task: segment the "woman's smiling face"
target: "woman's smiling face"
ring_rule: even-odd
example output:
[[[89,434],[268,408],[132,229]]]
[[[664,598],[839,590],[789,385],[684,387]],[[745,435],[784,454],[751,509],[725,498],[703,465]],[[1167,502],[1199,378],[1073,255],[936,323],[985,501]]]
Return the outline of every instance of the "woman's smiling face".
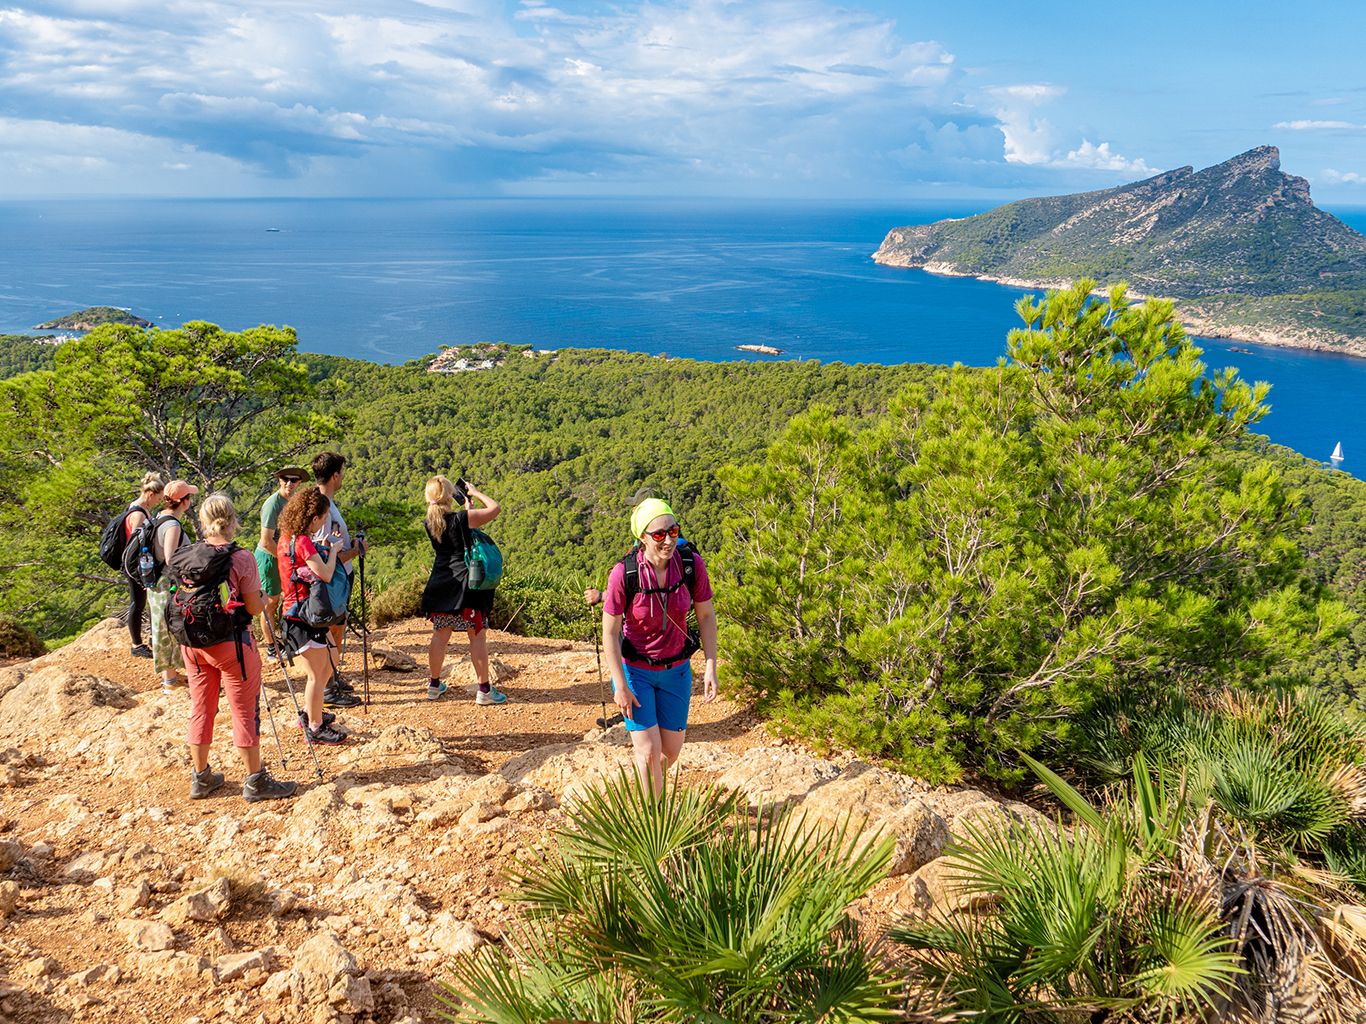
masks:
[[[679,534],[676,518],[667,514],[655,518],[647,526],[642,537],[648,555],[667,556],[672,554]],[[663,535],[657,538],[656,534]]]

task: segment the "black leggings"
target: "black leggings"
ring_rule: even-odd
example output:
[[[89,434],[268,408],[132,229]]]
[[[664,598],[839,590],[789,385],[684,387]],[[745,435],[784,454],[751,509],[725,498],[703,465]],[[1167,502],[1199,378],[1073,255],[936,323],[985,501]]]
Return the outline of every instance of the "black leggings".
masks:
[[[142,620],[147,601],[147,590],[139,584],[129,581],[130,602],[127,608],[127,623],[133,646],[139,646],[143,644]]]

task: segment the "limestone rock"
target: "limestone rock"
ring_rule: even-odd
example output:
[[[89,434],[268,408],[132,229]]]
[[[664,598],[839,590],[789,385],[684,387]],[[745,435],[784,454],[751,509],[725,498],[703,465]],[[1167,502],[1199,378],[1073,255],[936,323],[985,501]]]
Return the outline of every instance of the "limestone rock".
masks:
[[[27,734],[42,740],[61,740],[63,744],[71,744],[73,736],[81,736],[109,725],[119,713],[137,706],[136,695],[129,688],[89,674],[73,672],[61,666],[51,666],[27,673],[0,698],[0,735],[15,736]]]
[[[44,665],[60,664],[86,654],[113,651],[126,651],[128,640],[127,627],[113,616],[100,621],[70,643],[38,659]]]
[[[0,919],[6,918],[14,914],[17,908],[21,890],[18,882],[8,881],[0,882]]]
[[[960,841],[970,841],[974,834],[981,835],[1003,830],[1015,834],[1021,834],[1021,819],[994,800],[989,799],[975,803],[960,810],[955,816],[952,830],[954,837]]]
[[[86,987],[96,985],[116,985],[123,976],[119,966],[100,964],[69,975],[65,981],[74,987]]]
[[[471,782],[465,791],[465,797],[473,802],[485,802],[499,805],[503,804],[517,792],[516,787],[508,782],[506,778],[499,773],[490,773]]]
[[[225,878],[219,878],[210,886],[197,892],[190,893],[169,905],[161,915],[163,919],[175,926],[182,926],[188,921],[211,922],[217,921],[229,911],[231,905],[230,886]]]
[[[255,951],[220,956],[216,964],[218,983],[224,984],[234,981],[245,976],[251,970],[269,971],[275,957],[273,947],[266,947]]]
[[[41,957],[24,962],[22,969],[27,976],[34,978],[42,978],[60,970],[60,966],[56,960],[49,957]]]
[[[377,671],[394,671],[407,673],[415,671],[417,667],[417,662],[412,656],[385,645],[372,645],[370,649],[371,669]]]
[[[343,1013],[354,1015],[371,1012],[374,1008],[375,1002],[369,980],[363,976],[357,977],[348,975],[343,977],[328,991],[328,1003]]]
[[[470,800],[456,799],[446,799],[438,802],[424,809],[416,815],[416,822],[432,830],[444,829],[458,822],[463,814],[470,808],[471,804]]]
[[[951,839],[947,823],[941,816],[917,802],[884,819],[880,824],[885,833],[895,837],[895,844],[887,875],[893,877],[916,871],[923,865],[940,857]]]
[[[156,952],[146,958],[143,973],[149,978],[172,984],[192,984],[214,981],[214,971],[208,958],[181,952]]]
[[[89,851],[79,855],[71,860],[62,870],[62,877],[69,881],[78,882],[88,882],[94,879],[104,868],[106,857],[104,853],[99,851]]]
[[[838,777],[841,770],[831,762],[797,752],[776,748],[756,748],[749,751],[718,778],[718,783],[727,788],[740,790],[752,806],[799,800],[807,796],[813,789]]]
[[[508,813],[518,813],[537,810],[551,810],[559,804],[551,794],[540,788],[531,787],[507,800],[504,806]]]
[[[23,848],[20,843],[12,841],[0,841],[0,875],[11,871],[23,856]]]
[[[267,895],[270,902],[270,913],[275,916],[280,916],[295,908],[298,901],[297,895],[288,889],[271,890]]]
[[[487,943],[471,922],[457,919],[451,912],[441,912],[434,916],[432,927],[428,934],[432,945],[448,956],[465,956]]]
[[[443,764],[450,760],[443,742],[428,728],[401,723],[386,728],[370,742],[359,745],[342,753],[339,759],[342,764],[353,764],[382,763],[385,768],[416,764]]]
[[[934,915],[942,916],[965,908],[975,903],[976,899],[962,892],[957,877],[965,868],[950,857],[941,857],[920,866],[893,896],[894,913],[924,919]]]
[[[22,782],[23,777],[19,771],[13,768],[6,766],[0,766],[0,788],[18,787]]]
[[[148,906],[150,899],[150,885],[146,879],[139,879],[135,885],[123,891],[119,898],[116,908],[119,912],[126,914],[132,910]]]
[[[489,682],[496,686],[514,677],[518,672],[496,656],[490,656],[488,660],[488,668]],[[479,680],[473,666],[467,656],[455,669],[451,674],[468,684],[477,685]]]
[[[154,952],[174,949],[175,936],[170,926],[161,921],[145,921],[133,919],[119,921],[116,926],[121,935],[135,948]]]
[[[272,1002],[284,1001],[291,998],[293,986],[293,971],[282,970],[271,974],[260,987],[260,994],[264,1000]]]
[[[619,773],[630,768],[633,763],[629,748],[593,743],[557,744],[540,747],[512,759],[503,765],[499,772],[507,781],[524,787],[536,787],[547,791],[565,803],[570,803],[589,788],[597,788],[605,779],[617,777]]]
[[[498,804],[481,801],[473,804],[463,813],[460,819],[460,825],[476,825],[502,815],[506,813],[504,808]]]
[[[293,801],[289,822],[283,833],[283,839],[315,849],[325,835],[333,833],[336,827],[334,820],[354,815],[343,799],[335,784],[319,784],[310,789],[300,797]]]
[[[312,937],[299,946],[295,953],[293,970],[295,999],[307,1005],[326,1002],[334,985],[344,977],[359,975],[356,958],[349,953],[333,933],[325,931]]]

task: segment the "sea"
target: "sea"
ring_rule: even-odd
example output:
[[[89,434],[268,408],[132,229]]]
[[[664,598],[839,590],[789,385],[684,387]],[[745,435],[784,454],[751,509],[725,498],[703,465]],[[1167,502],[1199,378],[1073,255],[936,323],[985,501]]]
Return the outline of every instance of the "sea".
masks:
[[[544,349],[596,347],[707,360],[796,359],[883,364],[922,362],[986,366],[1001,358],[1022,289],[874,264],[871,257],[890,228],[977,213],[992,203],[851,203],[736,200],[519,198],[431,200],[61,200],[0,202],[0,334],[33,333],[33,325],[93,305],[123,306],[163,327],[199,318],[235,331],[262,323],[293,326],[302,350],[398,364],[448,345],[503,341]],[[1341,442],[1344,472],[1366,472],[1366,359],[1204,338],[1205,361],[1213,368],[1236,366],[1246,379],[1271,382],[1270,413],[1255,429],[1310,457],[1324,461]],[[1358,230],[1366,231],[1365,207],[1330,210]],[[781,348],[779,357],[741,352],[742,343]]]

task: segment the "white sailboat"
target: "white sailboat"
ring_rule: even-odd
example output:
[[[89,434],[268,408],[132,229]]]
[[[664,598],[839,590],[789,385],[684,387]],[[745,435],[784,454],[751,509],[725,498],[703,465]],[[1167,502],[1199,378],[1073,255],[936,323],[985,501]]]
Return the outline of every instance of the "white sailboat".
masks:
[[[1338,442],[1330,458],[1332,462],[1337,463],[1342,462],[1344,458],[1343,450],[1341,442]]]

